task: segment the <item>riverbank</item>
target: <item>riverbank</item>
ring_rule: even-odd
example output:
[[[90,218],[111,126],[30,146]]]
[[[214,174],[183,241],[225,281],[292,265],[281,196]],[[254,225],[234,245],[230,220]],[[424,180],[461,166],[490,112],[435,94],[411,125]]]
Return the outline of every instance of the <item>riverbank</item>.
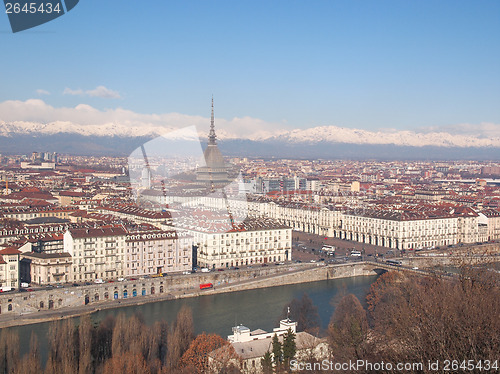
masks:
[[[167,292],[157,293],[141,296],[112,299],[102,299],[90,303],[51,309],[41,310],[24,314],[9,313],[0,316],[0,328],[39,323],[75,317],[94,313],[98,310],[119,308],[127,306],[139,305],[167,300],[186,298],[255,289],[332,279],[369,275],[374,275],[373,264],[360,262],[339,265],[307,264],[278,267],[270,271],[266,269],[256,276],[258,270],[253,269],[247,270],[240,270],[234,277],[222,276],[218,274],[205,275],[197,278],[196,282],[213,280],[214,288],[201,291],[195,287],[174,289],[170,288]],[[122,289],[137,287],[137,281],[136,284],[121,284]],[[243,274],[249,271],[253,274]],[[230,278],[234,280],[224,282]]]

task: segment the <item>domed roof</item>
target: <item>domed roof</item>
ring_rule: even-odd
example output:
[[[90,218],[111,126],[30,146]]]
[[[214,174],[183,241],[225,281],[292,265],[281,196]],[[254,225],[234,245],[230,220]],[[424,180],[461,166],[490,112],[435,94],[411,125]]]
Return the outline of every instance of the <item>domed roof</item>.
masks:
[[[226,166],[222,155],[216,144],[208,144],[208,145],[204,152],[204,155],[207,167],[212,168],[223,168]]]

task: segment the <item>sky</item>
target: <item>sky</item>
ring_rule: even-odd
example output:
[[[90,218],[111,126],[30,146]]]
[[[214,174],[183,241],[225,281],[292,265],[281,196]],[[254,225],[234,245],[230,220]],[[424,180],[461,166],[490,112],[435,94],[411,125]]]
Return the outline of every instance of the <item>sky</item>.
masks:
[[[229,123],[236,118],[242,120],[241,134],[255,121],[257,128],[275,131],[282,129],[301,129],[328,125],[375,131],[387,129],[429,131],[444,129],[493,127],[500,133],[500,2],[495,0],[473,1],[380,0],[376,1],[294,0],[169,1],[161,0],[82,0],[73,10],[56,20],[32,29],[13,34],[4,11],[0,15],[0,121],[17,115],[20,121],[45,121],[44,114],[19,105],[16,101],[38,100],[37,105],[53,111],[75,108],[90,108],[107,114],[119,110],[149,116],[177,113],[196,118],[210,118],[210,97],[214,94],[216,117]]]

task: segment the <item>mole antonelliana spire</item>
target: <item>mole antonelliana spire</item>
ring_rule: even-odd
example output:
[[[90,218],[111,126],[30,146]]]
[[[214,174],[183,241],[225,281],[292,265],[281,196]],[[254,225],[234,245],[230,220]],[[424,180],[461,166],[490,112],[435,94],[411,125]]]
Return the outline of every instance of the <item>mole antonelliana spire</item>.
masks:
[[[207,147],[204,152],[204,155],[206,166],[199,167],[197,171],[197,180],[201,182],[205,182],[211,185],[218,184],[224,184],[229,182],[229,178],[228,174],[230,166],[226,164],[222,155],[217,145],[217,136],[215,132],[214,109],[214,104],[213,97],[212,95],[211,114],[211,121]]]
[[[211,114],[211,122],[209,135],[208,140],[209,140],[208,144],[212,145],[216,145],[216,138],[214,122],[214,104],[213,97],[212,95]]]

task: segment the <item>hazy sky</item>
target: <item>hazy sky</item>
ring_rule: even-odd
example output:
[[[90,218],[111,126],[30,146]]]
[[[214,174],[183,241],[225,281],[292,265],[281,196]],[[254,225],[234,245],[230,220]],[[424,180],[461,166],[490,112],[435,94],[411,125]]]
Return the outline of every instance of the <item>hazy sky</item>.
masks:
[[[500,1],[407,1],[403,0],[353,1],[203,0],[83,0],[72,11],[56,20],[28,31],[12,34],[6,14],[0,13],[0,101],[39,99],[56,108],[86,104],[100,110],[122,108],[142,114],[179,113],[196,116],[210,117],[210,98],[214,93],[217,118],[249,117],[296,128],[331,125],[372,130],[385,128],[406,129],[487,123],[500,124]]]

